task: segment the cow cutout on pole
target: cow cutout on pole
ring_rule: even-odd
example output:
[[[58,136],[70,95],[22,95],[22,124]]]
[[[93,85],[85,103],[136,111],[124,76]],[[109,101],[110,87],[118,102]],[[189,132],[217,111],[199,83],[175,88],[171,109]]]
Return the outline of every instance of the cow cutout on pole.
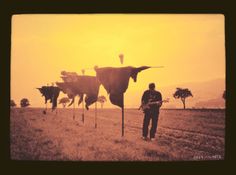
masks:
[[[95,65],[94,70],[96,71],[96,75],[98,79],[104,87],[109,95],[109,98],[112,104],[119,106],[122,110],[122,134],[120,135],[124,136],[124,94],[126,91],[128,87],[130,76],[136,83],[137,79],[137,74],[142,71],[152,67],[147,66],[137,67],[139,68],[131,67],[132,66],[115,68],[113,67],[107,67],[99,68]]]
[[[95,76],[86,76],[84,75],[80,76],[75,73],[74,73],[63,71],[62,77],[61,78],[65,81],[63,82],[56,82],[57,86],[61,88],[63,93],[67,94],[69,98],[73,96],[73,100],[78,94],[80,97],[80,101],[79,99],[78,105],[82,104],[83,109],[82,120],[84,123],[84,102],[83,98],[85,94],[86,95],[85,100],[85,106],[87,110],[89,110],[89,106],[96,102],[97,100],[99,91],[100,83]],[[75,102],[73,101],[72,101],[73,103]]]
[[[60,88],[56,87],[52,85],[53,86],[50,86],[46,85],[48,86],[43,86],[40,88],[35,88],[39,90],[43,97],[44,95],[45,99],[45,104],[46,106],[44,112],[43,110],[43,114],[46,114],[47,108],[47,102],[49,99],[51,104],[52,102],[52,111],[54,111],[57,107],[57,100],[60,93]],[[56,113],[57,115],[57,110]]]

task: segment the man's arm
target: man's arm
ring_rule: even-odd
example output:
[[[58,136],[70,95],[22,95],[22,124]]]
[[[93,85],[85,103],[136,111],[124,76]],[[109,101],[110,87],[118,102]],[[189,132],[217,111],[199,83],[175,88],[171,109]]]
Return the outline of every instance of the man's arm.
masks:
[[[158,92],[159,94],[159,100],[157,101],[162,101],[162,96],[160,92]],[[160,102],[159,105],[160,108],[162,106],[162,102]]]
[[[141,100],[141,104],[145,103],[147,100],[147,91],[145,91],[142,96]]]

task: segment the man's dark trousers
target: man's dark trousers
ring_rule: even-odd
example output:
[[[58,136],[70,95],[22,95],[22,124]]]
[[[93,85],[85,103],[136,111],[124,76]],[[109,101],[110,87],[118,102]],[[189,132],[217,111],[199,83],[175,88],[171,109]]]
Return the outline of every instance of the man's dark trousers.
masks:
[[[147,137],[148,133],[148,128],[150,121],[151,120],[152,120],[150,132],[150,138],[155,138],[155,132],[156,134],[158,120],[159,112],[157,111],[146,111],[145,114],[143,124],[143,137]]]

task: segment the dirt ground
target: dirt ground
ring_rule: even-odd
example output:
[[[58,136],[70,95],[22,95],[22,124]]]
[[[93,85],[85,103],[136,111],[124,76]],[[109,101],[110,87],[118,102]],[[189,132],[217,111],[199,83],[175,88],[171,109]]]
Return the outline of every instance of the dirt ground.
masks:
[[[16,160],[61,160],[65,161],[69,160],[76,161],[151,161],[208,160],[215,160],[224,159],[225,135],[225,110],[209,110],[205,109],[199,110],[195,109],[189,110],[161,110],[159,117],[156,141],[142,141],[141,134],[143,117],[143,113],[134,109],[125,109],[125,136],[121,137],[121,109],[98,109],[97,118],[97,128],[95,128],[95,113],[93,108],[85,112],[85,120],[83,124],[80,109],[76,109],[75,118],[73,121],[73,109],[58,109],[56,113],[49,110],[46,115],[42,114],[43,109],[38,108],[16,108],[11,110],[10,129],[11,147],[11,159]]]

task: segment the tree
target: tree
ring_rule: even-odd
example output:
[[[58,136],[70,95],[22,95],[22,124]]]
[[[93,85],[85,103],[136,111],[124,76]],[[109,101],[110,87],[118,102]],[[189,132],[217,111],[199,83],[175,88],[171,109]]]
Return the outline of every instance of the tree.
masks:
[[[105,103],[107,101],[105,96],[101,95],[103,96],[99,96],[97,100],[97,103],[98,101],[101,105],[101,108],[103,108],[104,101]]]
[[[63,108],[65,108],[67,103],[71,102],[69,101],[71,100],[67,97],[64,97],[59,100],[59,104],[62,104]]]
[[[26,107],[30,105],[29,100],[27,98],[23,98],[20,102],[21,107]]]
[[[10,102],[10,106],[13,107],[17,106],[16,105],[16,102],[15,104],[14,100],[11,100]]]
[[[221,96],[225,99],[223,100],[226,100],[226,89],[223,93],[223,96]]]
[[[180,98],[183,104],[183,108],[185,109],[185,99],[188,97],[192,96],[193,98],[193,96],[190,90],[186,88],[185,89],[181,88],[176,88],[176,91],[173,95],[173,97],[177,99]]]

